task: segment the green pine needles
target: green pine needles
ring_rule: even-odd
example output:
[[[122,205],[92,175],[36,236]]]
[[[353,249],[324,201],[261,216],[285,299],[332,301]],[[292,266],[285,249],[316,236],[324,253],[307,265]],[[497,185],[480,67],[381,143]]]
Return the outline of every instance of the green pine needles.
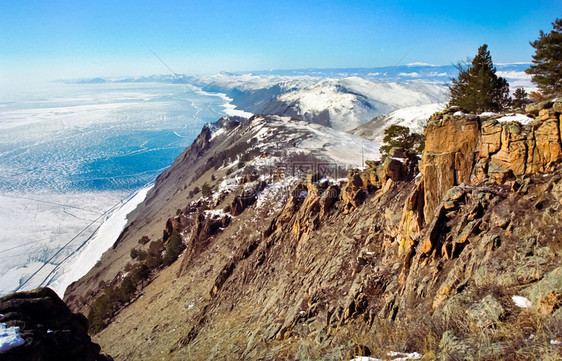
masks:
[[[450,106],[459,106],[469,111],[478,113],[486,111],[499,111],[505,107],[509,106],[511,99],[509,95],[509,85],[505,79],[496,75],[496,68],[494,67],[490,53],[486,44],[484,44],[478,49],[478,53],[466,70],[461,62],[457,66],[459,74],[457,79],[452,79],[453,85],[449,87],[451,95]]]
[[[562,96],[562,19],[557,19],[552,23],[553,29],[550,33],[546,34],[541,30],[539,38],[529,44],[537,51],[533,56],[533,64],[525,71],[532,76],[532,80],[537,86],[543,95],[548,98]]]

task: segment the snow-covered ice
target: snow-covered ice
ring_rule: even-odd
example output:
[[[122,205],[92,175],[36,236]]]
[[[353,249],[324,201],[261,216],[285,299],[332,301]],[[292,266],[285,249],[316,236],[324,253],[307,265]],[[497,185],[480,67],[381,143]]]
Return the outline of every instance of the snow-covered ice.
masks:
[[[6,327],[6,323],[0,323],[0,353],[5,352],[15,347],[23,345],[25,341],[21,336],[19,331],[19,327]]]
[[[232,99],[221,93],[217,93],[225,100],[225,102],[222,106],[224,109],[224,111],[227,115],[232,116],[237,116],[247,118],[253,116],[253,113],[248,112],[240,109],[237,109],[237,106],[231,103],[233,99]]]
[[[69,84],[49,83],[29,89],[0,90],[2,97],[0,108],[0,236],[0,294],[9,293],[25,281],[24,290],[39,286],[50,273],[80,246],[82,251],[98,248],[83,242],[99,242],[106,229],[113,228],[110,238],[121,232],[123,213],[118,227],[114,224],[99,228],[101,223],[110,215],[104,213],[137,190],[152,182],[199,133],[202,126],[226,113],[225,97],[214,94],[195,94],[180,84],[158,83],[112,84]],[[89,254],[88,261],[75,271],[81,273],[99,258],[98,251]],[[60,293],[65,289],[60,283],[56,290]],[[98,237],[90,237],[97,230]],[[61,250],[62,246],[70,241],[69,245]],[[62,276],[59,269],[55,277]]]
[[[53,276],[54,281],[47,283],[58,295],[62,297],[68,285],[85,275],[96,263],[101,257],[104,252],[111,247],[127,223],[127,215],[135,209],[137,205],[144,201],[146,195],[152,186],[149,186],[142,189],[129,199],[120,207],[115,210],[103,223],[89,241],[84,249],[77,253],[62,265]]]

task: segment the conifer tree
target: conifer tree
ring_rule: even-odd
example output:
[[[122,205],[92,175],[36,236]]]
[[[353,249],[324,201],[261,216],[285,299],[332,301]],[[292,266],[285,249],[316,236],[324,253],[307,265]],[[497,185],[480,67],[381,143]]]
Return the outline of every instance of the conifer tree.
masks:
[[[471,63],[466,69],[460,64],[457,66],[459,74],[457,79],[452,79],[453,85],[449,87],[451,98],[449,105],[455,105],[460,106],[469,111],[477,112],[490,111],[497,111],[509,105],[511,100],[509,96],[509,86],[506,80],[496,75],[496,68],[494,67],[490,53],[486,44],[484,44],[478,49],[478,53]]]
[[[514,93],[512,105],[516,108],[522,108],[524,107],[531,102],[529,99],[527,92],[522,88],[517,88]]]
[[[422,134],[411,132],[408,127],[397,125],[392,125],[384,130],[384,137],[383,139],[384,145],[380,147],[381,154],[388,155],[392,148],[402,148],[406,153],[415,154],[421,154],[425,145],[425,140]]]
[[[545,34],[541,29],[539,38],[529,44],[537,51],[533,57],[533,64],[525,71],[532,76],[532,81],[536,83],[541,92],[547,97],[562,96],[562,19],[557,19],[552,23],[553,29],[549,34]]]

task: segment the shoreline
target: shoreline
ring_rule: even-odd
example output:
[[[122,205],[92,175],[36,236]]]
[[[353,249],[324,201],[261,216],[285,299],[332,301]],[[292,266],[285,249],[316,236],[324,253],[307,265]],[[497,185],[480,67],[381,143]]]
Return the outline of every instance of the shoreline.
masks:
[[[152,184],[138,190],[131,196],[121,203],[120,207],[114,209],[98,228],[90,237],[86,244],[81,247],[66,261],[61,266],[46,285],[51,288],[62,298],[68,286],[88,273],[95,265],[106,251],[111,248],[115,241],[129,222],[128,215],[140,204],[145,200],[147,194],[154,184]]]

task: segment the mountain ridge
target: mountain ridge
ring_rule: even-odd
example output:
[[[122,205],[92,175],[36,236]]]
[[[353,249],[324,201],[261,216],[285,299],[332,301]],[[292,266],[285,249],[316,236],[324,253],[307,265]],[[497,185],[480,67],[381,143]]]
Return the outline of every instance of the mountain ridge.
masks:
[[[496,359],[509,355],[543,355],[554,358],[559,350],[548,342],[560,336],[562,288],[555,282],[560,271],[558,231],[562,180],[560,132],[560,102],[528,106],[529,124],[510,123],[501,115],[475,115],[453,108],[433,115],[426,130],[427,143],[420,174],[416,176],[417,158],[395,155],[348,172],[346,178],[316,176],[318,168],[303,168],[300,176],[284,178],[288,168],[275,165],[265,178],[262,167],[243,175],[245,168],[273,157],[272,148],[259,147],[284,130],[269,132],[263,143],[251,141],[268,123],[312,127],[309,131],[327,129],[287,118],[255,116],[251,121],[222,120],[231,133],[208,127],[160,179],[159,185],[172,184],[167,190],[156,187],[148,203],[159,205],[160,229],[165,239],[175,232],[182,235],[186,249],[179,260],[157,272],[149,285],[113,318],[95,338],[115,359],[201,359],[227,358],[248,359],[314,359],[351,358],[373,353],[379,357],[388,351],[423,352],[426,359],[455,357]],[[66,300],[74,310],[85,310],[104,289],[96,283],[118,269],[111,270],[113,252],[126,259],[130,250],[138,246],[131,227],[89,276],[70,287]],[[219,188],[211,195],[184,200],[189,188],[207,182],[213,186],[213,175]],[[220,149],[241,148],[236,144],[249,145],[235,162],[215,163]],[[512,296],[525,296],[532,305],[530,310],[514,307]],[[310,160],[296,152],[292,162],[317,164],[326,160],[315,156]],[[196,180],[184,188],[173,174]],[[137,222],[150,221],[150,212],[137,212]],[[233,178],[226,170],[244,161]],[[530,318],[538,321],[523,328],[516,327]],[[89,284],[94,293],[86,297],[84,285]],[[299,148],[290,141],[279,149]],[[518,152],[522,143],[530,153]],[[530,334],[536,335],[534,341],[526,342]],[[151,346],[138,346],[151,339]],[[112,281],[121,282],[123,273]],[[527,165],[519,172],[521,160]],[[173,211],[179,203],[183,208]]]

